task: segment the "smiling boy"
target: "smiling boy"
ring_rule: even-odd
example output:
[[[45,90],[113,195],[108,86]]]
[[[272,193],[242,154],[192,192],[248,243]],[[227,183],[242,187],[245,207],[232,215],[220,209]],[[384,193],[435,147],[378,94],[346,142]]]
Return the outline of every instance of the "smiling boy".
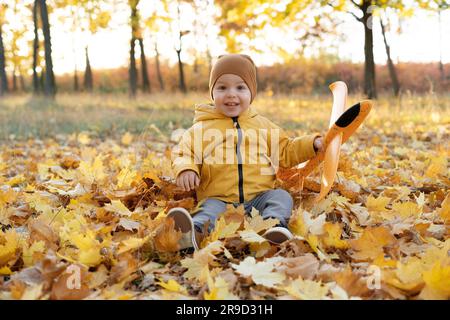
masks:
[[[176,176],[176,184],[185,191],[196,189],[199,203],[197,210],[191,214],[183,208],[172,208],[167,215],[175,220],[175,229],[181,230],[183,234],[181,247],[193,247],[197,249],[202,234],[203,226],[208,223],[208,231],[212,230],[219,215],[225,211],[227,204],[242,205],[248,214],[254,206],[264,219],[275,218],[279,220],[279,225],[266,231],[264,235],[271,243],[280,243],[293,237],[287,227],[292,212],[293,202],[291,195],[283,189],[274,189],[278,166],[290,168],[310,159],[323,148],[322,137],[318,133],[290,139],[282,129],[252,109],[251,105],[257,93],[256,68],[250,56],[239,54],[227,54],[219,57],[211,70],[209,86],[213,104],[196,106],[193,126],[186,131],[177,147],[173,150],[173,166]]]

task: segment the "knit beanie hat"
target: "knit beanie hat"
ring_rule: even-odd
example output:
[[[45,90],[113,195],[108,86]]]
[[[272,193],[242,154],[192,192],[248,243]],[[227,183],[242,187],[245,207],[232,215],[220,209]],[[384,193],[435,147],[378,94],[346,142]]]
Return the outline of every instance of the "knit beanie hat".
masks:
[[[212,68],[210,75],[209,86],[210,95],[213,100],[213,88],[218,78],[224,74],[233,74],[238,76],[242,78],[249,88],[251,93],[251,103],[256,95],[257,90],[256,73],[256,67],[252,59],[248,55],[240,54],[228,54],[220,56]]]

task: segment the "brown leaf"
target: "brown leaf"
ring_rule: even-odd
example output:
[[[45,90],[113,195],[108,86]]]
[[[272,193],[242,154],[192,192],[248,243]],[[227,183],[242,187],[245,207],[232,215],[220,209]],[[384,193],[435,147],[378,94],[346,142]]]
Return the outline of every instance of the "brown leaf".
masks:
[[[174,225],[175,223],[173,219],[165,219],[159,227],[155,237],[154,238],[155,248],[160,252],[175,252],[179,250],[179,246],[178,242],[182,236],[182,232],[174,230]]]
[[[38,219],[34,219],[29,223],[28,227],[30,231],[30,238],[31,242],[41,241],[45,242],[47,247],[55,251],[58,249],[59,245],[58,243],[59,239],[58,235],[54,232],[50,225]]]

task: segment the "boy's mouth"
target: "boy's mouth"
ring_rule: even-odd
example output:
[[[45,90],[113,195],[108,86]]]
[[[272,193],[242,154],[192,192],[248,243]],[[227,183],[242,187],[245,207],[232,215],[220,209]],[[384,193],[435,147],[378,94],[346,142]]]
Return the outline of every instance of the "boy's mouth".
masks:
[[[229,103],[225,103],[225,106],[231,107],[236,106],[240,105],[238,104],[240,103],[236,103],[228,102]]]

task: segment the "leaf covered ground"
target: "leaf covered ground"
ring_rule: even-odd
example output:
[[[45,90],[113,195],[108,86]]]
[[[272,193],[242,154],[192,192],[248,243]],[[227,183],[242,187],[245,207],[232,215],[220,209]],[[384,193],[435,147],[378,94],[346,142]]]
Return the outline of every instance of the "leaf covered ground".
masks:
[[[170,137],[154,130],[144,137],[129,132],[117,137],[101,138],[90,132],[69,135],[61,134],[49,139],[8,140],[0,146],[0,299],[329,299],[450,299],[450,241],[449,119],[439,113],[429,113],[432,124],[424,118],[411,121],[398,117],[388,121],[375,110],[367,122],[342,148],[337,178],[330,194],[316,206],[312,200],[320,189],[320,170],[314,171],[300,191],[294,169],[280,170],[277,183],[291,193],[296,202],[289,228],[297,237],[279,246],[269,244],[260,234],[277,222],[261,219],[256,210],[246,216],[241,208],[229,208],[219,219],[214,230],[202,243],[202,249],[195,253],[191,250],[177,251],[181,233],[173,231],[173,222],[164,218],[168,209],[179,205],[191,210],[197,205],[194,193],[185,193],[176,189],[170,164],[170,153],[177,135]],[[307,133],[308,129],[291,131],[292,135]],[[78,275],[79,283],[73,282]]]

